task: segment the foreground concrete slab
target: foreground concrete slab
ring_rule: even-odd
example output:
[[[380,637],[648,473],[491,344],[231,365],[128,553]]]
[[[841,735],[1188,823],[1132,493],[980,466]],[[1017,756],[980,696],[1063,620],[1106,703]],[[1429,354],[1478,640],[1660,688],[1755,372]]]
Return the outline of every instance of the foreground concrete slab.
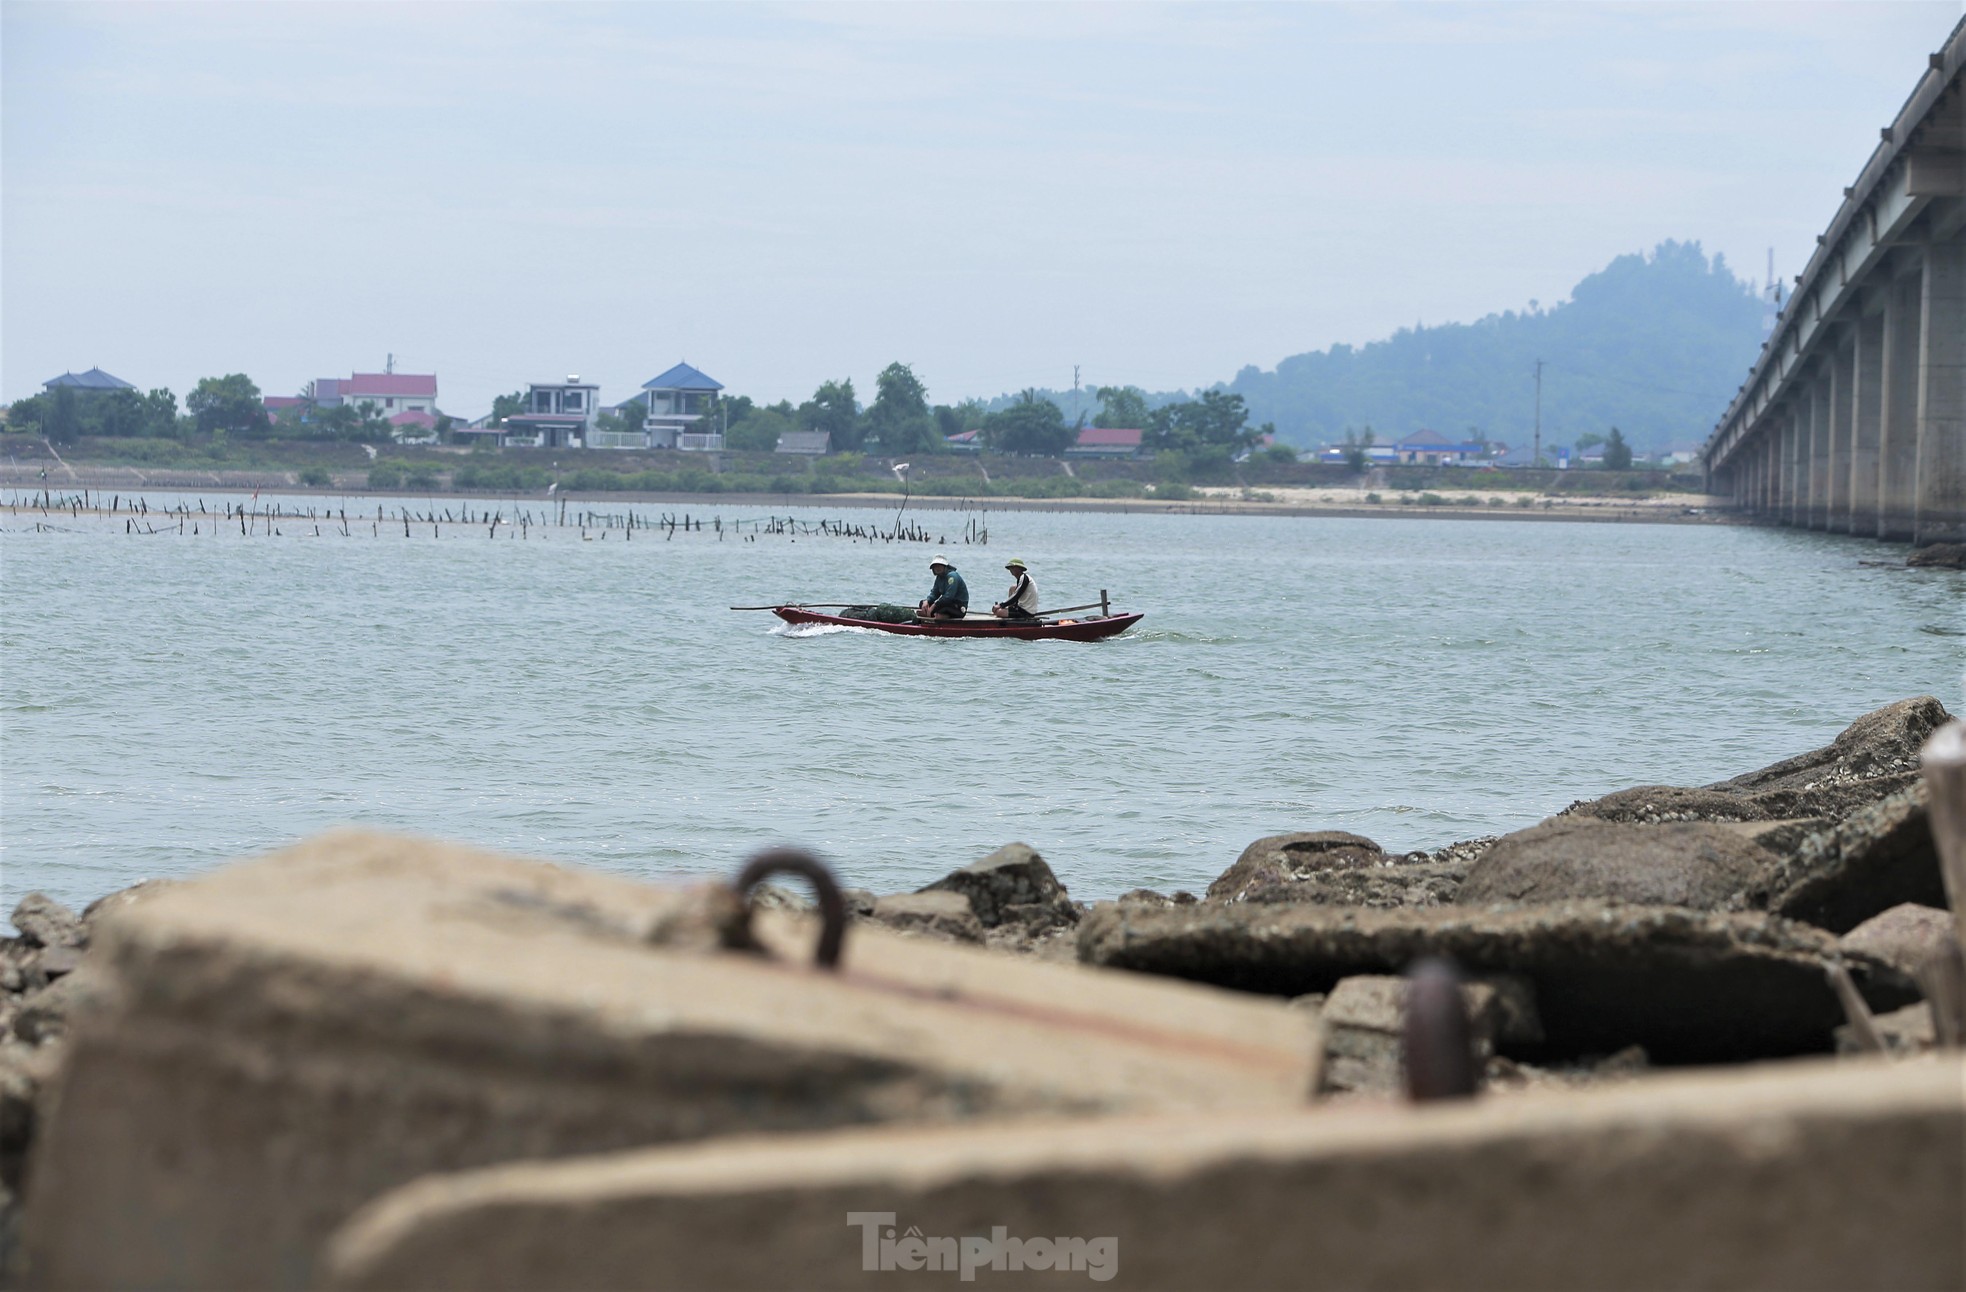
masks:
[[[934,1286],[1229,1288],[1959,1288],[1966,1276],[1959,1217],[1966,1212],[1966,1070],[1953,1061],[1810,1062],[1646,1079],[1612,1089],[1343,1113],[1174,1117],[996,1129],[882,1130],[776,1138],[499,1168],[417,1182],[367,1207],[331,1245],[329,1285],[341,1289],[904,1288]]]
[[[1287,996],[1328,990],[1345,976],[1402,972],[1422,956],[1448,956],[1475,975],[1516,974],[1532,983],[1549,1050],[1557,1057],[1612,1053],[1636,1043],[1664,1062],[1736,1060],[1828,1051],[1844,1014],[1823,974],[1826,962],[1841,957],[1874,1009],[1896,1009],[1919,998],[1909,977],[1881,960],[1839,946],[1833,935],[1807,925],[1755,913],[1728,914],[1582,901],[1542,905],[1385,910],[1213,903],[1163,910],[1117,905],[1094,910],[1079,927],[1079,953],[1082,961]]]
[[[1119,974],[998,957],[859,926],[850,932],[840,973],[810,969],[811,921],[766,911],[753,926],[778,957],[690,949],[690,919],[701,892],[666,890],[420,840],[344,832],[186,885],[109,916],[95,935],[112,1004],[78,1023],[30,1174],[25,1241],[33,1287],[305,1287],[313,1280],[319,1245],[356,1207],[386,1189],[434,1171],[759,1131],[801,1131],[858,1124],[1301,1105],[1316,1087],[1318,1046],[1304,1014],[1279,1003]]]

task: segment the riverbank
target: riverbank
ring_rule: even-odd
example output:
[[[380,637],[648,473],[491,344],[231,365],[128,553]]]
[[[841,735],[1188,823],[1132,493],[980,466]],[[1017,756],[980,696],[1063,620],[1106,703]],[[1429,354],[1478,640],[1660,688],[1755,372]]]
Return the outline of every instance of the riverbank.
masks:
[[[920,496],[905,498],[905,511],[1018,512],[1400,518],[1716,525],[1749,523],[1726,499],[1688,492],[1637,497],[1617,494],[1439,494],[1339,487],[1248,489],[1197,486],[1192,496],[1177,499],[1068,497]],[[162,473],[126,468],[81,469],[50,479],[0,468],[0,508],[17,515],[71,509],[66,503],[79,500],[83,512],[96,511],[97,494],[128,499],[150,495],[279,495],[328,499],[513,500],[537,505],[575,499],[588,505],[763,506],[774,508],[847,508],[903,511],[904,498],[890,493],[847,492],[835,493],[528,490],[325,489],[301,485],[292,473],[252,472]]]

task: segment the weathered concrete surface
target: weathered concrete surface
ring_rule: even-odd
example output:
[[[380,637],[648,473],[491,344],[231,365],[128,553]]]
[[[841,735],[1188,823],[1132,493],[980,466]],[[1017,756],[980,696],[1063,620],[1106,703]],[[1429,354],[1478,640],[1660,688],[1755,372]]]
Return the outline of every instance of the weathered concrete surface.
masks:
[[[1823,976],[1823,964],[1840,953],[1874,1008],[1896,1008],[1917,998],[1910,980],[1883,962],[1840,949],[1834,937],[1810,926],[1752,913],[1703,913],[1674,908],[1574,902],[1532,907],[1455,907],[1405,911],[1370,911],[1296,905],[1206,904],[1176,910],[1100,907],[1079,928],[1079,955],[1084,962],[1286,996],[1325,991],[1352,974],[1399,973],[1425,955],[1447,955],[1473,976],[1512,972],[1532,981],[1549,1048],[1556,1055],[1611,1052],[1638,1043],[1661,1061],[1715,1061],[1825,1051],[1843,1014]]]
[[[948,892],[964,896],[981,925],[988,930],[1005,924],[1018,924],[1034,930],[1077,923],[1078,909],[1041,855],[1024,844],[1010,844],[922,889],[921,893]]]
[[[1046,1238],[1114,1239],[1110,1249],[1080,1249],[1088,1262],[1109,1252],[1111,1281],[1093,1283],[1090,1270],[977,1272],[974,1285],[1141,1288],[1548,1289],[1957,1289],[1966,1279],[1959,1216],[1966,1214],[1965,1073],[1956,1059],[1771,1065],[1732,1072],[1645,1077],[1613,1088],[1338,1113],[1123,1119],[1087,1124],[851,1131],[503,1167],[414,1183],[372,1204],[333,1240],[329,1284],[336,1289],[863,1288],[962,1286],[960,1272],[863,1269],[863,1229],[848,1213],[891,1213],[894,1236]]]
[[[114,983],[101,1011],[72,1021],[68,1059],[31,1163],[25,1240],[33,1287],[305,1287],[322,1240],[358,1205],[386,1188],[434,1171],[754,1131],[798,1131],[862,1123],[1301,1104],[1317,1081],[1314,1025],[1284,1004],[991,955],[856,926],[838,975],[808,968],[813,922],[767,911],[754,927],[779,958],[652,946],[644,937],[675,911],[679,893],[420,840],[346,831],[179,887],[106,917],[91,952]]]
[[[1326,1048],[1322,1088],[1327,1091],[1394,1095],[1406,1089],[1403,1038],[1409,978],[1386,975],[1360,975],[1341,980],[1320,1007]],[[1468,1035],[1477,1069],[1494,1055],[1498,1038],[1511,1033],[1519,1043],[1539,1043],[1543,1036],[1534,1008],[1533,989],[1522,979],[1505,978],[1494,981],[1470,981],[1460,987],[1469,1025]]]
[[[1587,898],[1705,910],[1722,910],[1737,893],[1778,861],[1777,857],[1723,826],[1697,821],[1676,821],[1651,825],[1579,816],[1554,818],[1497,840],[1471,868],[1456,900],[1463,905],[1557,901]]]
[[[1857,811],[1837,825],[1806,838],[1789,857],[1767,871],[1752,887],[1748,898],[1753,905],[1836,932],[1848,931],[1875,914],[1904,903],[1943,906],[1947,898],[1929,820],[1927,787],[1921,780]]]

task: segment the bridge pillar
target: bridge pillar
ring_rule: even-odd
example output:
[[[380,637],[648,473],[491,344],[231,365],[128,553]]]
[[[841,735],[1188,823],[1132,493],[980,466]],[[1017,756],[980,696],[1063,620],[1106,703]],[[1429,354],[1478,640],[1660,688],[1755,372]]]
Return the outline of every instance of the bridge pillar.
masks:
[[[1811,428],[1808,470],[1807,528],[1824,529],[1829,515],[1828,499],[1831,470],[1831,418],[1835,402],[1834,359],[1832,354],[1821,365],[1811,386]]]
[[[1856,327],[1852,369],[1851,413],[1852,441],[1850,481],[1850,502],[1846,525],[1850,533],[1863,536],[1875,535],[1878,529],[1880,476],[1879,465],[1882,355],[1884,323],[1881,315],[1861,319]]]
[[[1786,525],[1807,527],[1807,482],[1810,417],[1813,401],[1805,389],[1799,393],[1786,420],[1784,440],[1785,448],[1783,520]]]
[[[1927,246],[1924,256],[1919,356],[1917,491],[1914,543],[1966,542],[1966,237],[1955,237],[1951,241]]]
[[[1765,518],[1773,519],[1779,515],[1780,501],[1780,453],[1782,420],[1778,414],[1768,418],[1762,446],[1762,487],[1763,501],[1761,513]]]
[[[1826,421],[1825,485],[1820,526],[1831,532],[1846,532],[1849,526],[1854,460],[1852,426],[1852,382],[1855,359],[1854,346],[1847,335],[1835,335],[1830,338],[1827,372],[1828,405]]]
[[[1890,541],[1910,541],[1914,535],[1917,504],[1917,403],[1922,279],[1917,273],[1890,283],[1884,295],[1882,372],[1880,382],[1879,515],[1877,537]]]

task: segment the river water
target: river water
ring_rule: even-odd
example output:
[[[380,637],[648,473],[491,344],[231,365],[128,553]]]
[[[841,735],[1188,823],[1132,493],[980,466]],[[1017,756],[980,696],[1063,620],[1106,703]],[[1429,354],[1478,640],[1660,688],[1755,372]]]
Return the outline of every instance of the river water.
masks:
[[[5,905],[37,887],[75,905],[145,877],[185,875],[343,823],[412,831],[654,879],[730,872],[762,845],[795,841],[832,859],[847,882],[884,892],[916,887],[1011,840],[1036,846],[1080,898],[1106,898],[1138,886],[1200,890],[1255,837],[1287,830],[1342,827],[1403,851],[1518,828],[1581,798],[1648,781],[1697,785],[1823,744],[1859,713],[1912,694],[1935,693],[1957,712],[1966,653],[1966,574],[1869,567],[1903,550],[1845,538],[1738,527],[1034,512],[991,512],[986,548],[963,544],[964,513],[919,513],[949,548],[809,536],[597,531],[427,526],[278,524],[279,536],[201,521],[198,533],[127,534],[124,518],[0,516],[0,864]],[[1097,644],[921,640],[853,631],[795,632],[738,604],[919,598],[936,550],[952,553],[981,605],[1005,587],[1004,560],[1023,556],[1051,606],[1112,596],[1148,617],[1127,636]],[[887,512],[742,504],[686,511],[730,525],[768,515],[891,525]],[[686,509],[645,504],[644,519]]]

